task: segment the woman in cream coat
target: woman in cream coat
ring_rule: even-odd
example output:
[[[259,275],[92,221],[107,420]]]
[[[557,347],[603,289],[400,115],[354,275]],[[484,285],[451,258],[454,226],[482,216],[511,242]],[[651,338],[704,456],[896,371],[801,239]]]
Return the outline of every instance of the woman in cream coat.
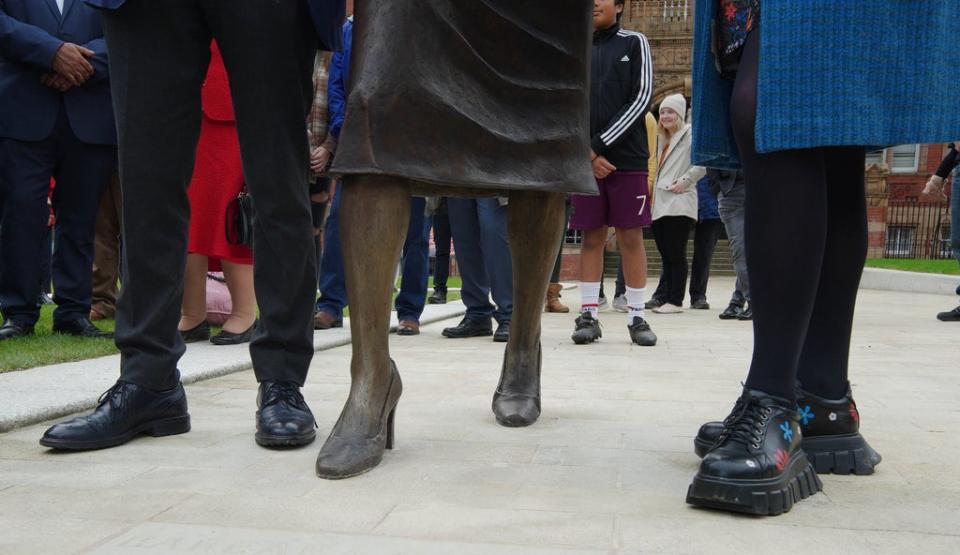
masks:
[[[654,189],[653,218],[653,230],[656,244],[662,259],[662,271],[660,281],[656,292],[648,305],[656,313],[681,313],[688,272],[686,249],[691,228],[697,220],[698,200],[696,184],[705,174],[705,168],[691,165],[691,146],[692,136],[691,125],[686,123],[686,101],[682,95],[676,94],[665,98],[659,109],[658,140],[657,148],[659,168]]]

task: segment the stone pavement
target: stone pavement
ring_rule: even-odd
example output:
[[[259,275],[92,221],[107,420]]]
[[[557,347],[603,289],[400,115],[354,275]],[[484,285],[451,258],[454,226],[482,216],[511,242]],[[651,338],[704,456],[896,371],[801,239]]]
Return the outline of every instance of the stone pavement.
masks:
[[[495,423],[488,406],[498,377],[502,347],[484,339],[448,340],[438,334],[444,323],[427,326],[420,337],[390,339],[405,385],[397,419],[397,446],[377,469],[360,477],[334,483],[314,478],[313,463],[320,443],[292,452],[257,448],[252,439],[256,385],[252,372],[245,371],[188,386],[194,431],[166,439],[143,438],[113,450],[75,454],[51,454],[36,443],[47,423],[0,435],[0,553],[514,553],[960,553],[960,446],[951,435],[959,429],[960,325],[936,322],[934,313],[954,307],[957,297],[875,291],[862,291],[852,357],[852,375],[867,437],[885,459],[873,477],[823,476],[825,490],[778,518],[753,518],[695,509],[684,504],[685,491],[697,466],[690,439],[702,421],[725,415],[737,394],[750,355],[750,324],[716,319],[733,282],[719,279],[710,285],[713,310],[649,316],[662,341],[656,348],[631,347],[625,334],[626,315],[602,313],[605,337],[599,344],[577,347],[569,341],[573,315],[544,315],[544,415],[534,427],[505,429]],[[349,348],[317,353],[305,394],[318,419],[321,439],[328,433],[347,394]]]

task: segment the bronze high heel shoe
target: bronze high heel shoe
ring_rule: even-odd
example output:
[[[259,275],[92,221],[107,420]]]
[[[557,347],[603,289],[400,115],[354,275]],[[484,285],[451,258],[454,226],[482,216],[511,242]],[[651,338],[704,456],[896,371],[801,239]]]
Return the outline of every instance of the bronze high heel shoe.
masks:
[[[521,427],[528,426],[536,422],[541,412],[540,389],[540,378],[542,362],[542,349],[539,345],[536,360],[536,384],[530,384],[530,371],[521,366],[523,374],[518,370],[508,370],[504,360],[500,381],[493,398],[492,409],[498,423],[508,427]],[[508,379],[510,390],[505,390],[505,383]]]
[[[316,462],[316,470],[318,477],[326,479],[342,479],[360,475],[374,468],[381,462],[385,449],[394,449],[394,420],[396,408],[402,391],[402,383],[395,364],[391,359],[391,377],[384,403],[377,415],[370,415],[380,421],[379,431],[371,436],[350,435],[349,432],[341,432],[340,428],[346,408],[321,449]]]

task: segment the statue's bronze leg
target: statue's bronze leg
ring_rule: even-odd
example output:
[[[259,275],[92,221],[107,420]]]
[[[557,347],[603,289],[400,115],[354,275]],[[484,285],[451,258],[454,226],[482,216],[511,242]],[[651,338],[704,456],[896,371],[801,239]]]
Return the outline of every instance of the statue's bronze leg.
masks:
[[[514,427],[531,425],[540,415],[541,319],[543,304],[551,272],[559,246],[564,216],[564,195],[560,193],[512,192],[510,196],[508,217],[510,242],[513,265],[514,302],[510,336],[506,349],[500,382],[494,396],[492,407],[497,420],[501,425]]]
[[[385,448],[392,448],[393,432],[393,414],[402,389],[399,375],[389,355],[388,338],[394,275],[406,235],[410,211],[410,188],[404,181],[395,178],[363,175],[347,177],[343,186],[340,211],[341,230],[352,339],[351,385],[349,397],[339,419],[319,454],[316,466],[318,476],[330,479],[345,478],[363,473],[379,464]]]

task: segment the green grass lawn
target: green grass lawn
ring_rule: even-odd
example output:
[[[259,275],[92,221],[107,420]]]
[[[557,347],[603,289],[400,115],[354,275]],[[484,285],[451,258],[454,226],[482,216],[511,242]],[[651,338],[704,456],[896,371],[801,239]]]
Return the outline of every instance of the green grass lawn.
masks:
[[[944,260],[901,259],[868,259],[865,266],[869,267],[908,271],[941,274],[960,275],[960,264],[954,259]]]
[[[112,339],[97,339],[76,337],[51,333],[52,315],[55,306],[42,306],[40,319],[36,326],[34,336],[4,341],[0,341],[0,373],[66,362],[90,359],[114,354],[118,352]],[[114,320],[95,322],[103,330],[114,331]],[[452,277],[448,281],[448,287],[457,288],[461,286],[461,279]],[[460,299],[460,292],[450,292],[447,299],[451,301]],[[215,327],[211,332],[218,333],[220,329]],[[432,278],[429,285],[432,294]]]

